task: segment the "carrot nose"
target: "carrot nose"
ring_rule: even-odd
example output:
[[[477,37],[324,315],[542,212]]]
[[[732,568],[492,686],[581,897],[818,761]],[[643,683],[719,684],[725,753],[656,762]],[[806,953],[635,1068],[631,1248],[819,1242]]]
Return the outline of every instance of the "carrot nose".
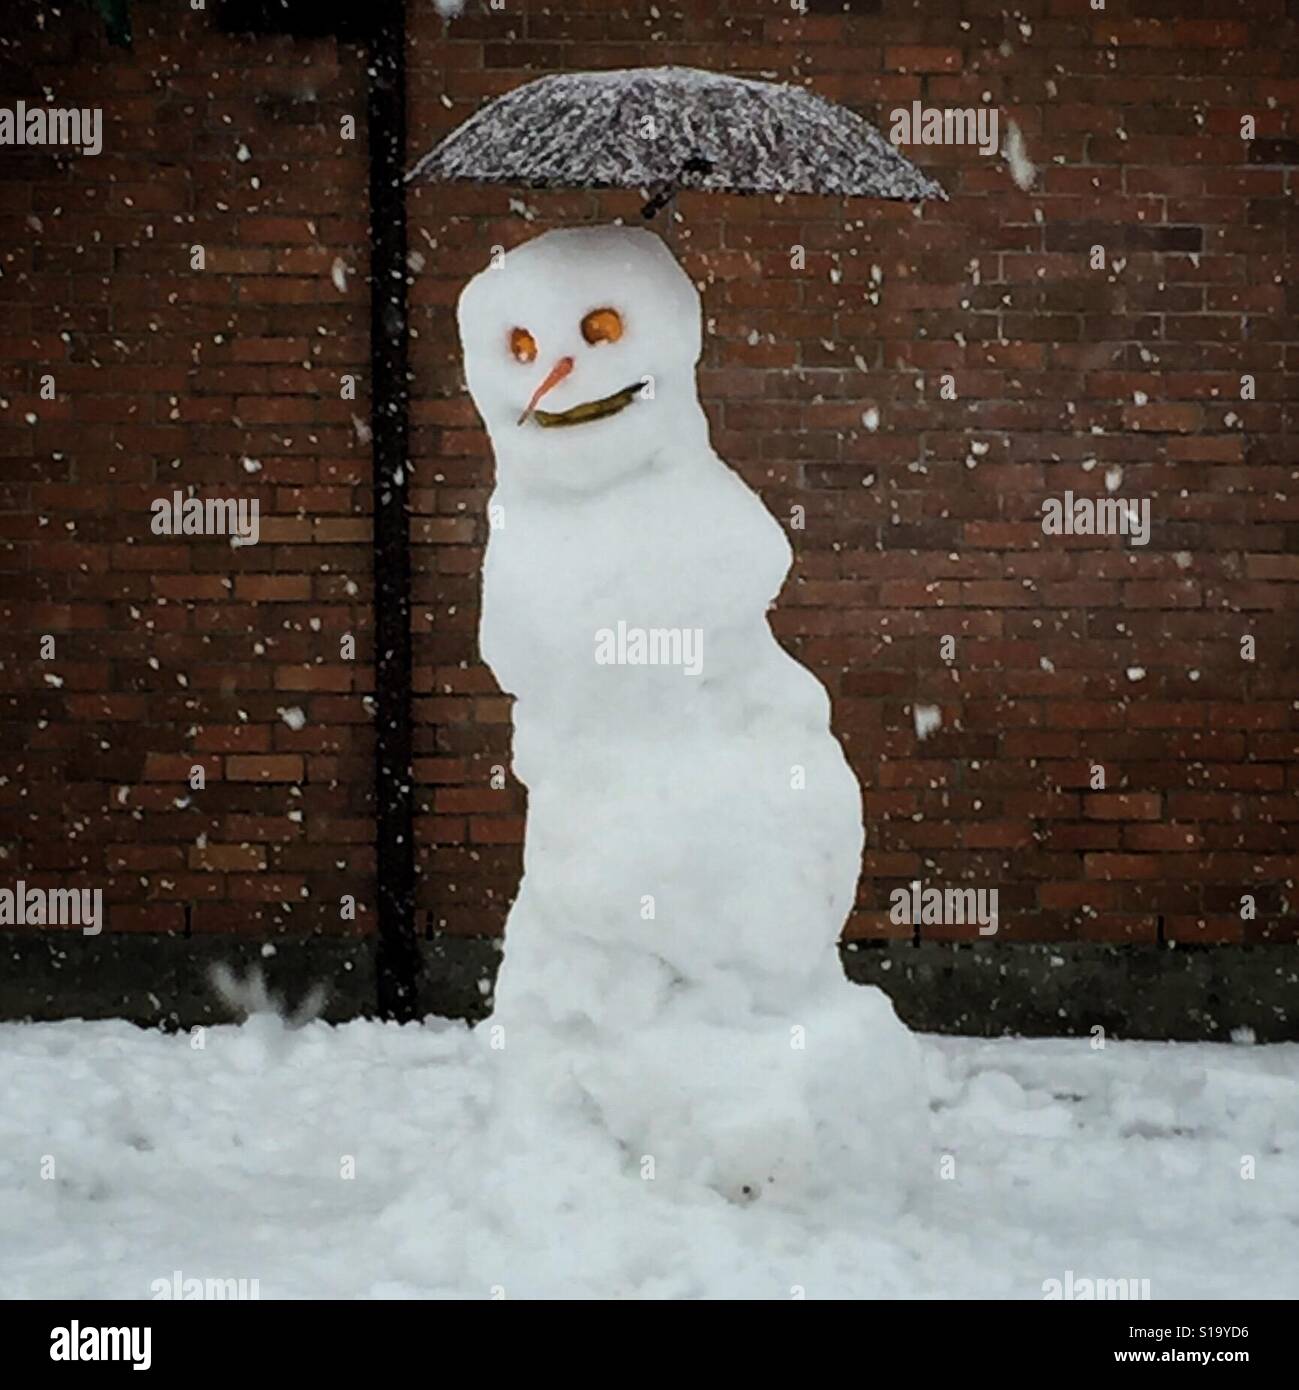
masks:
[[[569,356],[558,360],[547,376],[534,393],[527,407],[518,420],[518,424],[522,425],[535,408],[542,397],[570,374],[575,365],[573,357]]]

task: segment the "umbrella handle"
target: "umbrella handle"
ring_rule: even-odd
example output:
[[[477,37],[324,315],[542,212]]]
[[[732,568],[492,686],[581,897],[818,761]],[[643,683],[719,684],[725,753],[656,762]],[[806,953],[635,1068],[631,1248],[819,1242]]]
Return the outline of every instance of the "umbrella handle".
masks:
[[[679,190],[681,178],[688,174],[708,174],[713,168],[713,162],[701,156],[693,156],[686,162],[677,178],[661,186],[643,207],[641,214],[644,219],[649,220],[670,203]]]
[[[665,184],[658,189],[642,208],[641,215],[643,219],[648,220],[653,218],[665,207],[669,204],[675,195],[676,189],[675,184]]]

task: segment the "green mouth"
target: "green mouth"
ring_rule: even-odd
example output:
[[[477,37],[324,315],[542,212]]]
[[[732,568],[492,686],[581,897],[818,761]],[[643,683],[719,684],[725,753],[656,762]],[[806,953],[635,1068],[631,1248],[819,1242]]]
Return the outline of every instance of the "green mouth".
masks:
[[[619,392],[596,401],[583,403],[562,412],[554,413],[536,409],[532,414],[540,426],[548,428],[568,426],[613,415],[622,410],[638,397],[645,387],[645,382],[641,381]]]

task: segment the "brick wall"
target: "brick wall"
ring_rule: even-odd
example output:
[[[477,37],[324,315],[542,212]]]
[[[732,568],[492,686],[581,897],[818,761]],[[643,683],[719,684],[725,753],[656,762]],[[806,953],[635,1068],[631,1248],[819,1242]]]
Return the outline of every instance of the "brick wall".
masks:
[[[1018,189],[1003,158],[965,147],[913,146],[908,152],[953,195],[947,206],[685,195],[667,236],[703,289],[708,329],[700,379],[718,450],[784,520],[803,507],[794,567],[772,625],[833,693],[836,725],[865,790],[869,845],[851,937],[910,936],[888,919],[889,890],[912,881],[999,889],[1001,942],[1292,943],[1299,841],[1297,605],[1295,165],[1299,158],[1299,28],[1294,0],[1115,0],[1099,13],[1085,0],[966,0],[941,7],[888,0],[809,0],[805,18],[781,0],[481,4],[450,23],[411,0],[410,159],[490,98],[544,71],[666,62],[808,82],[887,127],[895,105],[993,106],[1020,128],[1037,183]],[[102,883],[114,931],[366,930],[372,896],[369,620],[367,384],[364,80],[358,49],[328,41],[232,40],[181,7],[137,3],[135,53],[107,49],[91,15],[8,16],[3,93],[105,108],[105,151],[96,160],[0,151],[0,419],[4,730],[0,878]],[[636,195],[429,186],[411,192],[415,689],[421,925],[461,936],[498,935],[518,879],[525,798],[490,781],[508,760],[509,704],[477,657],[475,606],[492,461],[458,370],[453,311],[459,288],[490,256],[555,224],[638,216]],[[263,543],[247,549],[150,535],[148,502],[186,486],[261,499]],[[1040,505],[1063,493],[1151,500],[1151,541],[1042,535]],[[941,728],[918,738],[919,705],[941,709]],[[341,894],[358,898],[358,924],[339,923]],[[184,782],[196,759],[209,769],[203,792]],[[346,372],[361,381],[356,401],[339,399]],[[357,660],[339,659],[344,633],[357,636]]]
[[[0,460],[0,607],[4,740],[0,795],[1,880],[103,886],[110,932],[341,930],[339,896],[356,894],[361,924],[372,900],[371,735],[369,727],[370,459],[352,419],[367,420],[368,323],[363,74],[356,53],[329,42],[227,39],[187,6],[134,5],[135,52],[108,47],[94,12],[23,4],[5,13],[0,87],[5,105],[50,90],[55,105],[104,108],[103,151],[96,157],[0,149]],[[153,535],[150,502],[178,490],[259,501],[261,542],[234,551],[224,538]],[[358,401],[340,399],[342,374],[360,374]],[[343,633],[356,634],[357,660],[339,659]],[[341,139],[342,115],[358,116],[359,139]],[[205,767],[206,789],[189,787],[193,764]],[[54,637],[54,659],[41,660],[41,635]],[[53,376],[55,400],[41,399],[40,378]],[[191,247],[204,248],[205,269],[191,270]]]

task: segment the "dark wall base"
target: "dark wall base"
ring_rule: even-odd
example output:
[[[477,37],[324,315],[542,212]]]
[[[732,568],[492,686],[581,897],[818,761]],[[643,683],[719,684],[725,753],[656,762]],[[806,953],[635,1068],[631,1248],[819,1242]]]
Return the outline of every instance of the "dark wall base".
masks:
[[[1167,947],[1098,945],[901,943],[884,946],[851,945],[842,953],[849,976],[858,983],[878,985],[891,996],[902,1019],[916,1030],[979,1036],[1081,1036],[1099,1024],[1108,1036],[1122,1038],[1229,1041],[1233,1029],[1249,1027],[1259,1041],[1299,1041],[1299,955],[1293,948],[1260,946]]]
[[[73,933],[0,933],[0,1019],[40,1021],[73,1018],[122,1018],[142,1024],[182,1027],[230,1021],[232,1015],[210,983],[211,967],[223,962],[241,974],[258,967],[272,993],[293,1010],[318,985],[328,991],[322,1016],[331,1023],[376,1013],[375,937],[312,936],[247,939],[222,935],[188,937],[134,933],[87,938]],[[441,936],[421,941],[422,973],[418,995],[418,1013],[476,1020],[487,1015],[491,999],[478,982],[493,980],[501,957],[497,943],[488,939]]]
[[[842,955],[850,979],[886,990],[906,1024],[921,1031],[975,1035],[1078,1036],[1098,1025],[1111,1037],[1227,1041],[1234,1028],[1249,1027],[1259,1041],[1299,1041],[1299,953],[1285,947],[1153,947],[898,943],[847,946]],[[376,1014],[375,942],[373,937],[278,937],[269,942],[224,936],[189,937],[137,934],[86,938],[70,932],[0,933],[0,1019],[41,1020],[118,1017],[142,1024],[182,1027],[226,1021],[232,1016],[209,983],[210,968],[221,961],[240,971],[259,966],[271,990],[293,1008],[318,984],[329,989],[323,1017],[332,1022]],[[441,935],[421,941],[422,971],[418,994],[419,1014],[478,1020],[488,1015],[501,946],[494,940]]]

